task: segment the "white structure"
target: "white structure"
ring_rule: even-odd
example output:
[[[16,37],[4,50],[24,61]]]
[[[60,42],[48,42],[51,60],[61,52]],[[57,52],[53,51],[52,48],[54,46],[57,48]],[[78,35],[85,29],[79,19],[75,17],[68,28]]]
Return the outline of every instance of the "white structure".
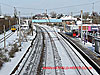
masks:
[[[76,21],[77,26],[78,25],[81,25],[82,23],[82,21]]]
[[[5,16],[0,16],[0,19],[3,19],[4,17]]]
[[[59,19],[66,20],[73,20],[77,21],[77,18],[75,18],[71,16],[64,16],[66,17],[62,17]]]
[[[21,25],[21,29],[24,30],[28,30],[29,28],[29,20],[24,20],[22,24]]]

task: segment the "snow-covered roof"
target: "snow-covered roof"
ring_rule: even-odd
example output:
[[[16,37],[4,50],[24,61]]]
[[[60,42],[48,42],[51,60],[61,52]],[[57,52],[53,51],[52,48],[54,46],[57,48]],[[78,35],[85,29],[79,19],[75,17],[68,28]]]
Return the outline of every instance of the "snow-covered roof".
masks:
[[[77,21],[76,24],[78,25],[82,24],[82,21]]]
[[[76,21],[78,19],[71,16],[64,16],[66,17],[62,17],[59,19],[66,20],[75,20]]]
[[[24,24],[20,25],[23,26],[28,26],[30,25]]]
[[[4,18],[4,16],[0,16],[0,18]]]

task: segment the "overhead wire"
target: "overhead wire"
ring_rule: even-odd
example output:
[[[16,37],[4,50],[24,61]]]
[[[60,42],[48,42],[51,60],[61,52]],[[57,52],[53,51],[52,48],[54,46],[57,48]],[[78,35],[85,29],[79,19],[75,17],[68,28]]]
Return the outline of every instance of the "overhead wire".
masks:
[[[68,7],[66,8],[72,7],[83,6],[87,5],[91,5],[91,4],[100,2],[100,0],[97,1],[89,3],[80,4],[68,6],[64,6],[56,8],[51,8],[47,10],[60,9],[64,8]],[[21,9],[27,9],[40,10],[45,10],[47,9],[40,9],[36,8],[38,9],[34,8],[30,8],[22,7],[14,6],[4,3],[0,3],[1,4],[6,5],[4,6],[9,6],[14,8],[15,7]]]
[[[0,3],[0,5],[6,5],[4,6],[14,7],[14,6],[4,3]]]
[[[53,10],[65,8],[74,7],[80,6],[84,5],[82,6],[91,4],[93,3],[88,3],[86,4],[80,4],[76,5],[66,6],[55,8],[50,9],[48,10]]]
[[[76,7],[81,6],[92,5],[94,3],[99,3],[100,1],[100,0],[95,1],[90,3],[79,4],[75,5],[65,6],[55,8],[51,8],[47,9],[48,10],[55,10],[67,8]],[[29,8],[23,7],[14,6],[4,3],[0,3],[0,4],[14,8],[15,7],[18,9],[22,9],[31,10],[38,10],[36,11],[41,10],[46,10],[46,9],[41,8],[43,9],[33,8]]]

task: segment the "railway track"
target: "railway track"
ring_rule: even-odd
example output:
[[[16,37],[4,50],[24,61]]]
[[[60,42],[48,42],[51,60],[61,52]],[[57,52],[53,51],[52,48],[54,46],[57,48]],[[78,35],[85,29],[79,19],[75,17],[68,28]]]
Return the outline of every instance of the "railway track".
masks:
[[[98,74],[100,74],[100,67],[88,56],[76,45],[69,39],[64,35],[60,33],[59,34],[71,44],[72,44],[73,47],[84,57],[91,66],[95,69]],[[80,60],[82,61],[81,58]],[[83,61],[83,63],[84,63],[84,62]]]
[[[74,65],[76,68],[77,66],[85,66],[90,74],[93,75],[93,73],[90,71],[90,69],[89,70],[87,65],[86,66],[82,59],[79,56],[78,54],[77,55],[73,48],[71,47],[68,42],[66,42],[66,40],[63,37],[59,36],[55,31],[54,29],[54,34],[59,39],[59,41],[63,47],[66,52]],[[77,69],[77,72],[79,75],[84,74],[85,75],[85,73],[87,74],[86,72],[84,72],[84,70],[79,70],[79,69]],[[79,59],[84,65],[82,65],[82,64],[78,63],[77,59]],[[71,50],[70,49],[68,50],[68,46],[71,48]],[[75,58],[74,54],[76,55],[76,58]],[[74,52],[72,53],[72,51]],[[73,54],[73,53],[75,53]],[[76,59],[76,58],[78,58]],[[68,45],[68,46],[67,46]],[[74,57],[74,58],[73,58]]]
[[[33,40],[30,47],[29,48],[22,58],[18,64],[12,72],[11,75],[14,75],[12,74],[17,75],[36,75],[37,73],[37,69],[39,64],[41,53],[42,48],[43,46],[42,41],[43,43],[43,36],[41,32],[41,30],[39,31],[37,31],[36,36]],[[39,29],[38,26],[37,29]]]
[[[87,63],[83,63],[85,62],[80,58],[79,54],[78,56],[77,54],[74,50],[68,43],[69,42],[65,42],[63,38],[61,36],[60,38],[62,38],[62,40],[60,39],[60,42],[68,55],[70,58],[75,67],[79,66],[83,66],[87,68],[87,71],[85,71],[81,69],[82,70],[78,69],[77,68],[77,73],[80,75],[84,74],[84,75],[88,74],[92,75],[95,74],[91,72],[90,69],[88,69],[89,66],[85,64]],[[77,62],[79,61],[77,59],[81,60],[79,62],[81,61],[81,64]],[[70,47],[71,49],[72,50],[69,49],[68,51],[68,46]],[[69,45],[67,46],[65,44]],[[73,54],[72,52],[73,50]],[[75,54],[75,55],[74,56],[74,54]]]
[[[89,63],[87,63],[92,61],[88,61],[88,62],[85,60],[85,56],[84,59],[80,52],[78,52],[76,48],[72,45],[71,46],[70,42],[65,39],[65,37],[64,37],[53,30],[48,27],[46,27],[38,26],[37,28],[38,32],[37,30],[37,35],[33,42],[32,43],[32,44],[26,54],[26,55],[23,56],[23,58],[11,74],[12,75],[12,74],[19,75],[49,75],[47,74],[52,75],[98,75],[99,71],[98,74],[95,68],[94,70],[94,66],[90,66],[92,65]],[[67,66],[82,67],[82,66],[86,68],[85,70],[83,69],[79,69],[79,68],[67,70],[63,68],[62,70],[62,68],[58,69],[43,69],[43,67],[65,67]],[[93,67],[91,68],[93,69],[88,69],[88,67]],[[62,47],[59,47],[60,46]]]
[[[46,52],[45,56],[46,54],[45,61],[45,65],[43,66],[47,67],[47,60],[46,62],[47,56],[47,49],[48,43],[47,45],[48,41],[49,41],[51,45],[52,49],[52,51],[51,51],[53,54],[53,63],[55,63],[51,66],[54,67],[62,66],[61,59],[59,55],[56,47],[54,41],[49,33],[46,29],[42,27],[43,31],[45,32],[45,36],[48,36],[44,38],[46,38]],[[56,71],[52,74],[55,75],[65,75],[64,72],[64,70],[62,69],[53,69]],[[47,71],[46,73],[45,69],[43,75],[47,75],[48,73]]]
[[[14,32],[13,32],[9,33],[9,34],[5,36],[5,40],[9,38],[10,36],[14,34]],[[2,43],[4,41],[4,37],[0,39],[0,43]]]
[[[58,39],[65,51],[69,57],[71,61],[74,65],[75,67],[79,66],[83,66],[87,68],[87,70],[82,70],[84,69],[79,70],[81,69],[77,69],[76,68],[77,72],[76,71],[77,75],[88,75],[86,74],[91,75],[97,74],[98,73],[94,70],[96,69],[92,69],[92,70],[87,67],[91,66],[92,68],[92,66],[88,64],[87,66],[87,61],[84,59],[79,55],[78,56],[79,52],[77,55],[77,52],[74,47],[73,48],[71,44],[70,46],[70,43],[64,39],[61,35],[58,34],[54,31],[51,32],[54,33],[54,34]],[[47,28],[48,30],[50,29],[48,28]],[[90,62],[90,61],[89,60],[89,62]],[[80,63],[79,64],[79,62],[80,62]]]
[[[39,34],[40,33],[38,37],[39,37],[37,44],[37,46],[35,46],[35,51],[31,58],[31,62],[30,60],[31,63],[29,64],[33,63],[30,68],[31,68],[31,69],[28,74],[29,75],[36,75],[37,74],[37,70],[40,60],[42,50],[43,46],[43,40],[44,42],[43,37],[43,36],[40,30]],[[27,70],[26,69],[26,71],[27,71]]]

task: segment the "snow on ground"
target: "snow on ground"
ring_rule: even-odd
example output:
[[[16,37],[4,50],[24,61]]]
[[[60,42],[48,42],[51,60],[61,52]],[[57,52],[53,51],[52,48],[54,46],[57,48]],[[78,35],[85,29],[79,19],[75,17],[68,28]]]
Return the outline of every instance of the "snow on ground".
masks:
[[[14,41],[14,39],[15,41],[18,36],[17,35],[17,30],[14,34],[7,39],[6,40],[6,46],[13,43]],[[0,44],[0,48],[4,47],[4,42],[3,42],[1,43]],[[7,33],[8,33],[8,32],[7,31]]]
[[[89,42],[86,43],[86,41],[84,45],[84,41],[81,40],[81,38],[73,38],[73,40],[78,40],[80,44],[94,52],[95,51],[95,47],[93,47],[93,44]]]
[[[50,36],[51,35],[54,41],[58,51],[59,56],[61,57],[62,65],[64,67],[70,66],[68,67],[74,66],[74,65],[70,59],[64,48],[57,38],[53,38],[53,37],[57,37],[53,34],[55,33],[50,32]],[[76,74],[76,70],[71,69],[69,70],[65,70],[64,68],[65,75],[68,75],[66,74],[71,75],[72,75]],[[58,32],[57,28],[54,27],[54,29],[57,33]],[[54,30],[52,29],[51,29],[52,31]],[[49,28],[48,27],[48,29],[49,29]]]
[[[62,61],[62,66],[74,66],[73,63],[70,60],[68,55],[62,46],[61,46],[61,43],[57,40],[57,38],[53,38],[54,39],[55,45],[56,45],[58,52],[61,57],[61,61]],[[84,66],[85,65],[80,62],[80,59],[76,57],[75,54],[73,52],[71,52],[72,50],[70,48],[69,45],[65,44],[65,47],[67,47],[67,51],[69,51],[69,53],[71,53],[72,57],[75,57],[75,58],[77,61],[76,63],[77,63],[77,66]],[[68,75],[74,75],[76,73],[76,70],[70,69],[70,70],[64,70],[65,73],[65,75],[69,74]],[[86,63],[86,65],[90,67],[91,65],[81,56],[77,50],[74,49],[72,46],[71,48],[73,48],[73,50],[76,52],[76,54],[78,54],[81,58],[85,64]],[[88,42],[85,44],[86,47],[92,47],[92,44]],[[88,74],[88,71],[85,70],[81,70],[80,72],[84,73],[84,74]],[[96,71],[93,69],[91,71],[93,71],[94,74],[96,74]],[[49,34],[52,35],[54,37],[53,35],[54,35],[55,33],[54,34],[52,33]],[[56,29],[54,27],[55,31],[57,31],[57,29]],[[82,42],[82,45],[84,42]],[[80,62],[80,63],[77,63],[77,62]],[[72,45],[70,44],[70,46]],[[48,28],[49,29],[49,28]],[[55,36],[56,37],[56,36]],[[61,39],[60,40],[61,40]],[[73,58],[74,59],[74,58]],[[74,60],[75,61],[75,60]],[[83,72],[84,71],[84,72]]]
[[[69,59],[68,55],[64,49],[61,45],[62,44],[58,41],[55,41],[56,46],[59,54],[61,58],[63,68],[64,67],[70,66],[68,67],[74,66],[70,59]],[[64,70],[65,74],[66,75],[72,75],[76,74],[75,70],[69,69],[71,70]]]
[[[6,36],[7,35],[12,32],[11,31],[11,30],[10,30],[6,32]],[[1,34],[0,35],[0,39],[4,37],[4,33],[3,33]]]
[[[93,51],[95,50],[95,47],[93,47],[92,43],[88,42],[84,44],[86,45],[85,46],[89,49]]]
[[[14,58],[10,58],[11,60],[11,61],[4,63],[2,69],[1,67],[0,74],[3,75],[9,75],[11,72],[15,67],[18,63],[27,50],[31,44],[33,37],[34,39],[36,34],[35,31],[33,32],[33,36],[31,35],[27,36],[28,42],[22,42],[21,45],[21,51],[19,51],[15,53],[15,57]],[[16,31],[13,35],[6,40],[6,45],[12,44],[12,43],[16,42],[16,39],[18,39],[17,33]],[[33,30],[36,30],[36,29],[35,25],[33,28],[35,29]],[[3,47],[3,43],[1,44],[0,45],[2,47]],[[3,37],[3,33],[1,36],[0,34],[0,39],[2,35]],[[8,32],[6,33],[8,33],[12,32],[10,31]]]
[[[47,45],[46,43],[47,47],[47,52],[46,63],[46,67],[55,67],[54,64],[54,60],[52,48],[50,40],[48,34],[45,34],[47,41]],[[51,75],[55,74],[55,70],[51,70],[49,69],[48,71],[48,68],[45,72],[46,75],[50,74]],[[50,60],[51,60],[51,61],[50,62]]]
[[[95,48],[92,43],[88,42],[84,44],[84,41],[81,41],[81,38],[73,38],[73,40],[79,40],[81,45],[82,45],[87,48],[94,52],[95,50]],[[56,28],[58,27],[53,27],[53,28],[56,32],[60,32],[60,29]]]
[[[4,64],[1,70],[0,69],[0,74],[5,75],[10,75],[11,72],[18,63],[20,59],[26,51],[30,45],[30,43],[23,43],[25,44],[21,47],[24,47],[22,50],[16,53],[14,58],[11,58],[11,61],[8,62]]]

